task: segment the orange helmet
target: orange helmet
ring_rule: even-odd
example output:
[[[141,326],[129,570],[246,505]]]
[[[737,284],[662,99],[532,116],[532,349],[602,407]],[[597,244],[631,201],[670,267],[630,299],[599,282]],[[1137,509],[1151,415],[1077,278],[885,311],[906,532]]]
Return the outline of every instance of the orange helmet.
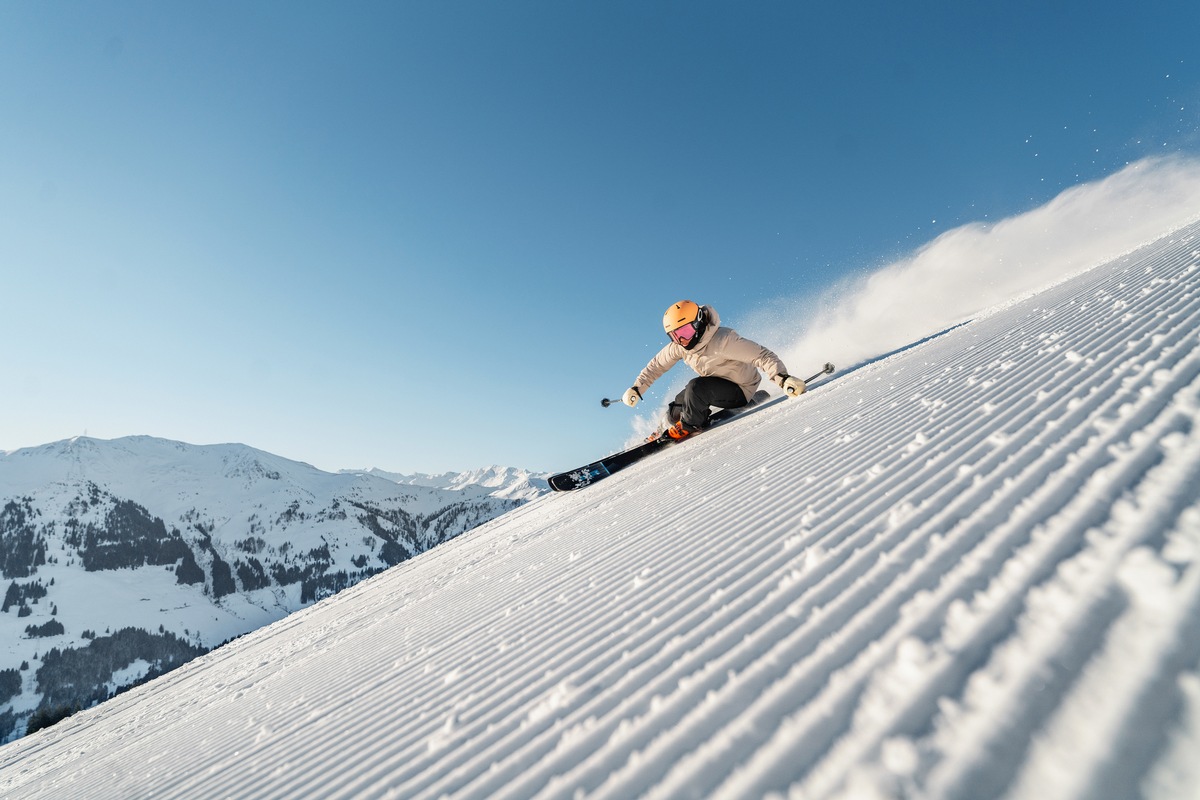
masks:
[[[707,324],[706,314],[703,308],[691,300],[682,300],[668,307],[663,316],[663,327],[670,339],[686,349],[690,349],[696,345],[703,335]]]

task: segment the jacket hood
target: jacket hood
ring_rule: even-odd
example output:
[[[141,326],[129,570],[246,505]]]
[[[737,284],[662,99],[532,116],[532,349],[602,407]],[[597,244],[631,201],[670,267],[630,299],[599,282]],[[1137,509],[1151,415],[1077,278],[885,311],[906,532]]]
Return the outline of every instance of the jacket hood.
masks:
[[[705,330],[700,340],[692,350],[704,348],[712,339],[720,325],[720,318],[718,313],[714,307],[710,305],[702,306],[707,319]]]

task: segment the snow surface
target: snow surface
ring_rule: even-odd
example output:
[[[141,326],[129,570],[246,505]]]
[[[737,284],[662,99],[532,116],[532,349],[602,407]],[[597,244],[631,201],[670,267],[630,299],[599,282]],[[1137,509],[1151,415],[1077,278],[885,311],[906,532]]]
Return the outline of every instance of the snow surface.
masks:
[[[545,497],[122,696],[0,749],[0,795],[9,798],[114,797],[603,797],[1198,797],[1200,788],[1200,223],[1147,247],[815,387],[808,395],[762,408],[577,493]]]

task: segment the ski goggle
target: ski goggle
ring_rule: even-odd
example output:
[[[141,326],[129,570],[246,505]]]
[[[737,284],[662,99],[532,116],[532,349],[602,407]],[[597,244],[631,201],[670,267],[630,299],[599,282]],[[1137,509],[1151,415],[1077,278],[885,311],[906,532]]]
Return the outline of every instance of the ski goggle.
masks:
[[[670,332],[669,337],[675,342],[681,345],[686,346],[696,335],[697,331],[694,323],[689,323]]]

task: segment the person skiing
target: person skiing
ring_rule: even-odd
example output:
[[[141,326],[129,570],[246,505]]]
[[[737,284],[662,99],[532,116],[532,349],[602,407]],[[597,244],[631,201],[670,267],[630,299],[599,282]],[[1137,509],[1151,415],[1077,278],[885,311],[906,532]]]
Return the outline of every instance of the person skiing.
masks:
[[[666,434],[675,439],[681,439],[708,426],[711,408],[734,409],[748,405],[761,382],[760,369],[791,398],[806,392],[804,380],[790,376],[778,356],[763,346],[742,337],[733,329],[720,326],[720,317],[711,305],[701,306],[690,300],[682,300],[668,307],[663,317],[663,327],[670,340],[649,362],[621,399],[627,405],[634,408],[653,383],[682,359],[698,373],[668,406]]]

